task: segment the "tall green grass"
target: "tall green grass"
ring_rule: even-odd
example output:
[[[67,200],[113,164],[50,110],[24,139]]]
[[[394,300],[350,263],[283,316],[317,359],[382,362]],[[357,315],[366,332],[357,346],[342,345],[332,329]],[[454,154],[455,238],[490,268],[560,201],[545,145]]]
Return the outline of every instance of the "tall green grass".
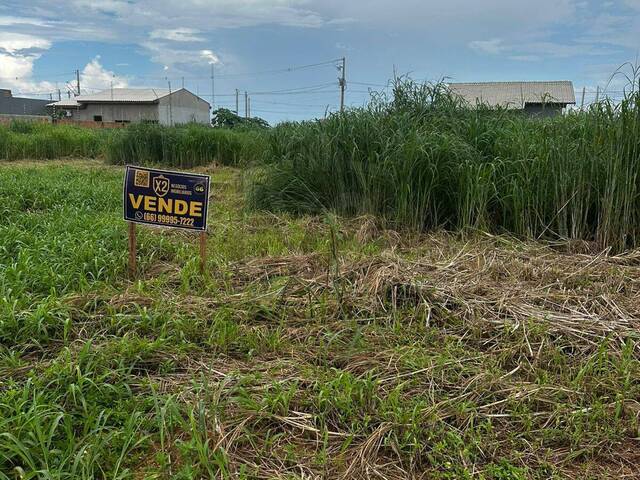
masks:
[[[37,159],[50,159],[68,157],[104,158],[115,164],[151,164],[187,168],[216,162],[225,165],[238,165],[258,161],[265,149],[265,132],[251,129],[235,130],[197,125],[171,127],[149,124],[137,124],[121,129],[94,129],[68,125],[39,124],[24,122],[14,122],[7,126],[0,126],[0,160]]]
[[[100,155],[107,140],[114,132],[110,130],[80,128],[73,126],[23,122],[15,121],[7,126],[0,126],[0,160],[37,159],[50,159],[66,157],[85,157],[94,158]]]
[[[271,134],[265,165],[251,173],[248,193],[249,203],[253,208],[314,213],[329,210],[345,215],[374,214],[390,226],[423,230],[437,228],[458,229],[471,228],[497,232],[505,231],[528,237],[582,239],[619,250],[639,245],[640,236],[640,183],[638,177],[640,162],[640,93],[636,90],[630,92],[622,102],[615,104],[605,100],[585,111],[549,119],[533,119],[516,112],[479,107],[470,109],[448,94],[444,85],[420,85],[407,80],[397,80],[391,97],[375,96],[368,106],[333,115],[325,120],[277,126]]]
[[[237,131],[221,128],[214,129],[199,125],[189,125],[177,127],[167,127],[151,124],[137,124],[124,129],[110,139],[106,147],[106,157],[111,163],[118,164],[136,163],[141,164],[155,164],[186,168],[209,164],[215,162],[224,165],[237,165],[256,161],[263,152],[263,132],[249,130]]]

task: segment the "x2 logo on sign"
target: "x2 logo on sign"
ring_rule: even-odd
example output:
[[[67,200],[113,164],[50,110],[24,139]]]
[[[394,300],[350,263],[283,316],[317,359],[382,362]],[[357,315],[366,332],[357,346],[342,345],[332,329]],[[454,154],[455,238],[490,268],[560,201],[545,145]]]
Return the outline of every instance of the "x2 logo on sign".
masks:
[[[154,178],[153,181],[154,192],[156,193],[158,197],[164,197],[169,191],[170,186],[170,182],[168,178],[167,178],[162,175]]]
[[[210,177],[206,175],[191,174],[138,167],[127,166],[125,176],[123,196],[124,206],[124,219],[131,222],[170,227],[206,231]]]

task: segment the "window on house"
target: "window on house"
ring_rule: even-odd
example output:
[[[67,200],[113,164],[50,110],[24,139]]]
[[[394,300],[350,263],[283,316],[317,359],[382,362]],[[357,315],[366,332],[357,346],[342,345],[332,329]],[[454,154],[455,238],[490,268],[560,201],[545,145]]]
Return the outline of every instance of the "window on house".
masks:
[[[102,122],[102,115],[94,115],[93,120],[96,122]]]

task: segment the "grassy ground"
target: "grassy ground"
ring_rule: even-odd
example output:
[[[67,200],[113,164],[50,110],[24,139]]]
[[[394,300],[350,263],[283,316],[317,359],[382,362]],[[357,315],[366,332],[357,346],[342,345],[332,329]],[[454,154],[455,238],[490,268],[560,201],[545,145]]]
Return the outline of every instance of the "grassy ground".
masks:
[[[596,253],[588,243],[555,244],[527,243],[500,236],[461,237],[438,233],[427,236],[409,236],[381,228],[369,217],[346,221],[330,217],[300,217],[246,212],[238,186],[239,172],[227,168],[213,170],[208,277],[199,276],[196,238],[180,232],[140,228],[138,281],[126,279],[126,229],[121,217],[122,168],[91,161],[3,164],[0,173],[0,478],[479,478],[494,479],[635,477],[639,460],[640,368],[639,334],[640,256],[634,251],[614,257]]]

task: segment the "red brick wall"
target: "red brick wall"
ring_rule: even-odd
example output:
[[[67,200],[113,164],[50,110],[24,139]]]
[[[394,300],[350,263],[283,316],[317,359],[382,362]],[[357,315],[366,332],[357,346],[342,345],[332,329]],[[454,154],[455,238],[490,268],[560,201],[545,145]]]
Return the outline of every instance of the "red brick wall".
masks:
[[[55,121],[56,124],[65,125],[73,125],[80,126],[88,128],[124,128],[127,124],[111,122],[103,122],[85,121],[81,121],[65,119]]]
[[[19,121],[23,121],[43,123],[48,123],[51,121],[50,117],[44,116],[22,115],[18,115],[0,114],[0,124],[4,125],[9,124],[14,120]]]

